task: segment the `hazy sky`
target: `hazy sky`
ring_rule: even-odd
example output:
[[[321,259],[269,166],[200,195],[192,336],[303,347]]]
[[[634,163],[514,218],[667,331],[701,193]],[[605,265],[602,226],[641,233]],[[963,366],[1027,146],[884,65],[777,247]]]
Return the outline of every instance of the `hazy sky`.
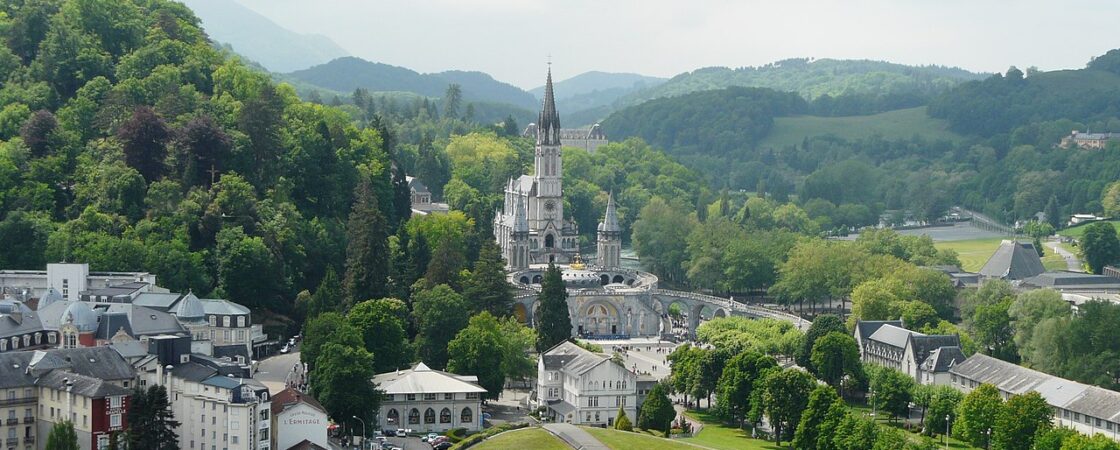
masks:
[[[237,0],[285,27],[301,33],[325,34],[355,56],[427,72],[455,69],[485,71],[498,79],[527,89],[543,84],[546,57],[551,53],[555,78],[561,79],[592,70],[639,73],[665,77],[707,66],[753,66],[793,57],[876,59],[908,64],[933,64],[957,66],[976,71],[1002,71],[1012,65],[1047,70],[1082,67],[1091,57],[1120,46],[1120,30],[1114,19],[1120,16],[1120,0],[1099,0],[676,0]]]

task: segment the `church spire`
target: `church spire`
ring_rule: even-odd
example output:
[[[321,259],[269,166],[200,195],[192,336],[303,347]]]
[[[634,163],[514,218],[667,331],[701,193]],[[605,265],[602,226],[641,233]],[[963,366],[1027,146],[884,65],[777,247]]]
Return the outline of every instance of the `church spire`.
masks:
[[[603,231],[610,232],[619,232],[621,231],[617,215],[615,202],[613,199],[613,192],[609,195],[604,220],[604,227]]]
[[[551,73],[551,69],[549,66],[545,87],[543,107],[540,113],[537,126],[538,140],[541,145],[560,145],[560,122],[555,103]]]
[[[514,215],[513,232],[516,233],[529,233],[529,228],[526,215],[526,210],[522,194],[519,189],[515,194],[516,198]]]

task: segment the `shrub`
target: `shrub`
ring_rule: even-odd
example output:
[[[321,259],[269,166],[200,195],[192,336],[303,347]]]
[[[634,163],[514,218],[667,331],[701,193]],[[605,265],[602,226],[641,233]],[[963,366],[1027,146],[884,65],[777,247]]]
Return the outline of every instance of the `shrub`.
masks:
[[[633,431],[633,427],[631,422],[627,416],[624,410],[620,407],[614,426],[615,430],[628,431]]]
[[[508,423],[493,427],[476,434],[470,436],[463,439],[451,447],[451,450],[460,450],[469,448],[497,434],[507,431],[523,428],[529,425],[524,422],[517,423]]]

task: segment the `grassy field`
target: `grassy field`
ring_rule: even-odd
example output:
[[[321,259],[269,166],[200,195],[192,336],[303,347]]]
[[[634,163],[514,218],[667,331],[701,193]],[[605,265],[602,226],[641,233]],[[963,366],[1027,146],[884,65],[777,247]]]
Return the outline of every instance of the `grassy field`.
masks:
[[[594,437],[613,450],[644,450],[657,449],[680,450],[697,450],[700,448],[686,443],[681,440],[672,440],[640,433],[634,433],[593,427],[583,428]]]
[[[690,411],[686,413],[689,417],[704,423],[704,427],[697,436],[680,440],[709,448],[724,450],[740,449],[753,450],[767,450],[780,448],[772,442],[751,438],[749,431],[724,425],[717,419],[706,412],[700,411]]]
[[[1072,237],[1078,239],[1080,239],[1084,232],[1085,228],[1088,224],[1080,225],[1064,229],[1058,232],[1059,235],[1064,236]],[[1114,228],[1120,231],[1120,221],[1116,220],[1110,221]]]
[[[973,240],[934,242],[935,247],[939,249],[951,249],[957,252],[963,270],[971,272],[979,271],[999,246],[1001,241],[1006,238],[990,238]],[[1065,259],[1044,244],[1044,250],[1045,254],[1042,259],[1042,263],[1047,270],[1067,270]]]
[[[959,135],[948,130],[947,122],[929,117],[924,106],[864,116],[834,117],[804,116],[775,118],[771,132],[759,143],[759,147],[781,148],[787,146],[801,144],[804,138],[813,136],[832,135],[849,140],[860,139],[878,135],[888,139],[906,139],[919,135],[930,140],[948,140],[957,141],[961,139]]]
[[[571,449],[567,444],[544,429],[536,428],[527,428],[506,432],[486,440],[471,448],[482,450],[521,449],[564,450]]]

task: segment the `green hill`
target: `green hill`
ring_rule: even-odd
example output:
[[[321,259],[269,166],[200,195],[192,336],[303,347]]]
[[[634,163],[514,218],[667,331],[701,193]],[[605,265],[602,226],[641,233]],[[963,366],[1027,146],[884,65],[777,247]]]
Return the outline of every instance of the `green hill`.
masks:
[[[823,117],[806,115],[791,117],[776,117],[769,135],[759,141],[758,146],[778,149],[793,145],[800,145],[805,138],[819,136],[835,136],[849,141],[863,139],[877,135],[886,139],[907,139],[917,135],[929,140],[942,140],[959,141],[961,136],[949,130],[945,120],[930,118],[926,113],[926,107],[916,107],[863,116],[835,117]]]

